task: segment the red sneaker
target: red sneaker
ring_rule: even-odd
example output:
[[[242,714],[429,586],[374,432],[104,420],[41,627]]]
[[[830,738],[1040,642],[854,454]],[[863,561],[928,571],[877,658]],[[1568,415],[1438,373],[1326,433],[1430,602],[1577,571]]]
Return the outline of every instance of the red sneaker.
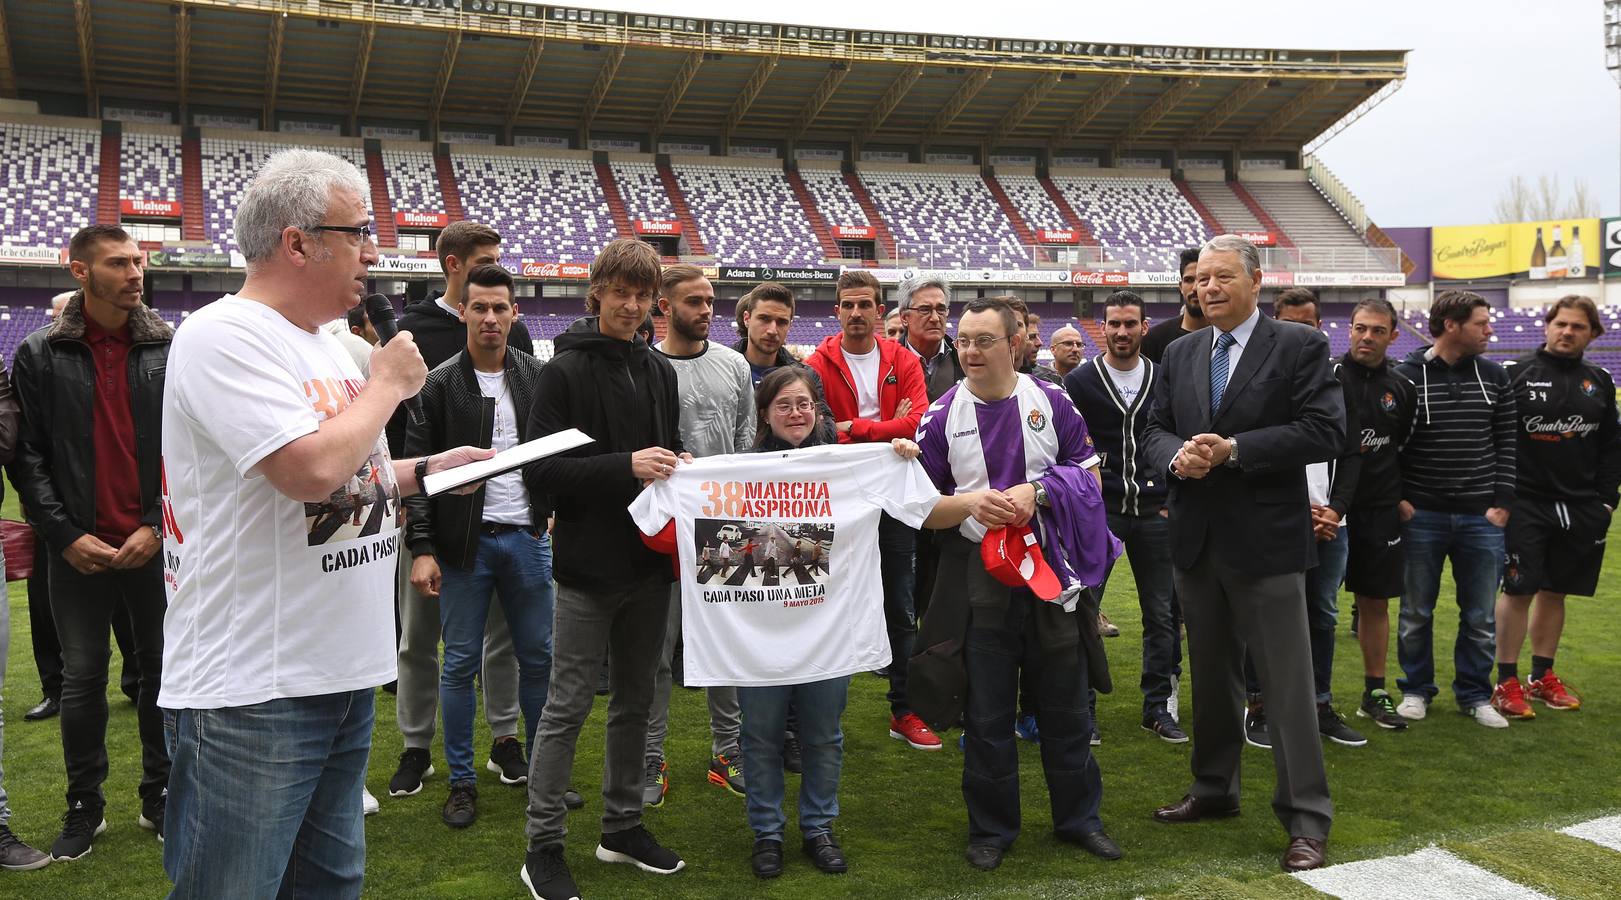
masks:
[[[904,741],[915,749],[925,751],[937,751],[942,749],[942,741],[923,722],[916,714],[909,713],[899,717],[892,717],[889,726],[889,736],[895,739]]]
[[[1524,689],[1518,678],[1504,679],[1494,689],[1490,703],[1500,714],[1509,719],[1533,719],[1536,714],[1525,698]]]
[[[1545,674],[1543,679],[1530,682],[1530,699],[1540,701],[1552,709],[1561,710],[1578,710],[1581,705],[1581,698],[1569,690],[1553,671],[1549,670]]]

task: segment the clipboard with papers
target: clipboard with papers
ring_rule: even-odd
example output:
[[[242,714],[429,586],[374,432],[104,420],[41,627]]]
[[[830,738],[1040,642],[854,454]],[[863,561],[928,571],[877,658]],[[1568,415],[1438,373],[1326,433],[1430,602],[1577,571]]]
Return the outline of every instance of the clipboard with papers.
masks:
[[[593,442],[592,438],[577,429],[571,428],[516,445],[489,458],[449,469],[427,474],[421,486],[423,494],[431,497],[512,471],[539,459],[565,452]]]

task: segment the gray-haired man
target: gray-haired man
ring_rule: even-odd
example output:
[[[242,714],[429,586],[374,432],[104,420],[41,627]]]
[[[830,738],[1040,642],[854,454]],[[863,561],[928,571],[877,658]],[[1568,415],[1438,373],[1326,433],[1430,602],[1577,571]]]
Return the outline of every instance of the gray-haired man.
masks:
[[[899,342],[918,356],[923,366],[927,396],[931,404],[960,380],[964,375],[952,337],[947,334],[946,325],[950,317],[950,282],[939,276],[913,276],[903,281],[897,289],[898,307],[904,327]],[[919,530],[917,541],[914,592],[914,608],[920,618],[927,609],[933,592],[940,548],[938,532],[925,528]]]

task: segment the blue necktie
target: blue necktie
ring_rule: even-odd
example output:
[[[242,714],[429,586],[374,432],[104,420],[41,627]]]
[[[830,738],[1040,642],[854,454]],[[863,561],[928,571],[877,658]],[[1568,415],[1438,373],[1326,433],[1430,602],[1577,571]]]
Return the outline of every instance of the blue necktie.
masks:
[[[1210,364],[1210,408],[1213,419],[1220,407],[1229,376],[1229,348],[1237,342],[1229,332],[1222,332],[1217,337]]]

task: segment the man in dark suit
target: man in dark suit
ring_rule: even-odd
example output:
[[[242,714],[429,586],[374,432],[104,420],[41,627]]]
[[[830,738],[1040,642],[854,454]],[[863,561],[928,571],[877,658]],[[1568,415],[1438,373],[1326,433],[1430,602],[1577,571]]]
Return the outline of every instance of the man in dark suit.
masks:
[[[1247,647],[1253,656],[1268,703],[1277,779],[1273,808],[1291,839],[1281,864],[1286,871],[1321,867],[1333,813],[1317,729],[1303,575],[1316,561],[1304,467],[1337,457],[1346,435],[1343,395],[1332,373],[1327,338],[1314,329],[1261,316],[1256,304],[1261,282],[1258,250],[1242,238],[1223,234],[1202,248],[1196,270],[1198,297],[1212,327],[1173,341],[1164,354],[1162,378],[1169,389],[1158,393],[1147,428],[1145,460],[1155,469],[1170,472],[1169,510],[1174,580],[1186,620],[1196,697],[1192,764],[1194,783],[1181,801],[1154,811],[1159,822],[1188,822],[1237,814],[1243,731],[1243,658]]]

